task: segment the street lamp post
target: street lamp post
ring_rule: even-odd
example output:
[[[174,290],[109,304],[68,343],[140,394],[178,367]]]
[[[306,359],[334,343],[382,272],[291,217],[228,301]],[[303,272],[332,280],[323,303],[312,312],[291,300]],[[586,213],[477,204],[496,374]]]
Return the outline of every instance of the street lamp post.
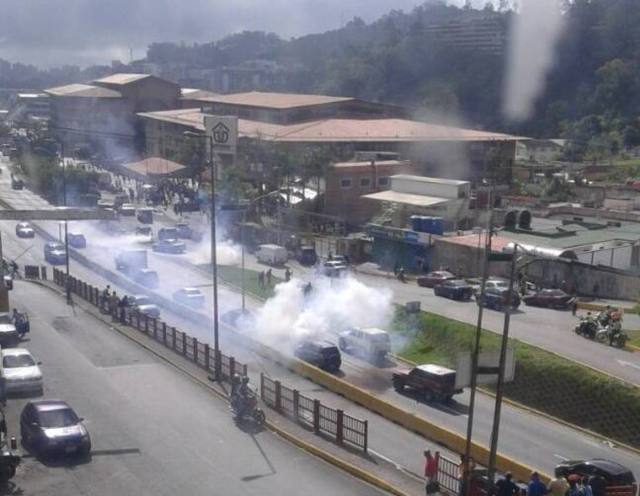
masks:
[[[218,301],[217,272],[216,237],[215,206],[215,190],[216,172],[214,156],[214,146],[212,136],[185,131],[183,135],[188,136],[207,139],[209,143],[210,173],[211,175],[211,201],[210,205],[211,215],[211,261],[212,265],[213,305],[212,313],[214,334],[214,375],[213,380],[217,382],[221,381],[221,365],[219,343]]]

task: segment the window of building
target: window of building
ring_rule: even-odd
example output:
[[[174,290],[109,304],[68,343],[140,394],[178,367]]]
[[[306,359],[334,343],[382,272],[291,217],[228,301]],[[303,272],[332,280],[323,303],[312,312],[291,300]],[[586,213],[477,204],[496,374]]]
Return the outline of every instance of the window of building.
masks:
[[[343,189],[347,189],[351,188],[352,184],[352,179],[350,178],[344,178],[340,180],[340,187]]]
[[[367,177],[362,177],[364,178],[360,178],[360,187],[363,188],[370,188],[371,186],[371,178]]]
[[[389,185],[389,177],[379,177],[378,180],[378,186],[383,186],[385,187]]]

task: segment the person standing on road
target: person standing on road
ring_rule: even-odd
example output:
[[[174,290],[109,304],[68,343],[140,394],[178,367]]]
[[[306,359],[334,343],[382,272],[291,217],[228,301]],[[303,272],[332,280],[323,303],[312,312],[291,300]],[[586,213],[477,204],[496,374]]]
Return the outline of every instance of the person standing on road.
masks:
[[[591,486],[589,482],[589,478],[585,475],[582,479],[581,492],[583,496],[593,496],[593,492]]]
[[[272,280],[272,270],[270,269],[268,269],[266,273],[267,283],[268,286],[271,286]]]
[[[591,476],[588,481],[589,486],[591,490],[592,496],[605,496],[606,490],[606,482],[603,477],[599,476]]]
[[[436,481],[437,473],[437,458],[433,456],[430,450],[426,450],[423,452],[425,459],[424,474],[427,487],[432,481]]]
[[[287,267],[285,271],[284,278],[285,276],[285,282],[289,282],[291,278],[292,273],[290,269]]]
[[[531,476],[528,484],[527,491],[527,496],[545,496],[548,492],[547,488],[544,484],[540,479],[538,472],[534,472]]]
[[[496,496],[514,496],[519,494],[520,490],[518,486],[512,481],[512,474],[508,471],[503,478],[497,481],[496,486]]]
[[[578,306],[577,297],[575,297],[571,305],[572,315],[575,316],[576,316]]]
[[[265,285],[265,275],[264,271],[261,271],[258,275],[259,286],[263,289],[264,289]]]
[[[564,477],[560,476],[555,478],[551,480],[548,486],[548,493],[552,496],[564,496],[566,492],[569,488],[569,485]]]

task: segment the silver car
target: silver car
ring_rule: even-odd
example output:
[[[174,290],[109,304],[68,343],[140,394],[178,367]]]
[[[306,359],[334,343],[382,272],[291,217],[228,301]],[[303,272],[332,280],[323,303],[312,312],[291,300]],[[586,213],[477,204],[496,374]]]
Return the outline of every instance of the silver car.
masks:
[[[155,318],[159,318],[160,314],[160,309],[156,304],[152,303],[149,297],[145,295],[131,295],[127,297],[127,298],[130,305],[133,309],[137,309],[140,313],[149,317]]]
[[[15,392],[33,392],[38,394],[42,394],[43,388],[43,377],[39,364],[26,348],[8,348],[2,350],[1,354],[2,358],[3,375],[5,382],[5,388],[8,393]]]

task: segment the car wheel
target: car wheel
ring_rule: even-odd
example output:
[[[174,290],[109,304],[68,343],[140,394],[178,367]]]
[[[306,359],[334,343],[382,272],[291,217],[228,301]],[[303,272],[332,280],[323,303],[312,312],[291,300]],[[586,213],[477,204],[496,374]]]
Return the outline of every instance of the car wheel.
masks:
[[[400,381],[393,381],[393,385],[396,392],[401,393],[404,391],[404,384]]]

